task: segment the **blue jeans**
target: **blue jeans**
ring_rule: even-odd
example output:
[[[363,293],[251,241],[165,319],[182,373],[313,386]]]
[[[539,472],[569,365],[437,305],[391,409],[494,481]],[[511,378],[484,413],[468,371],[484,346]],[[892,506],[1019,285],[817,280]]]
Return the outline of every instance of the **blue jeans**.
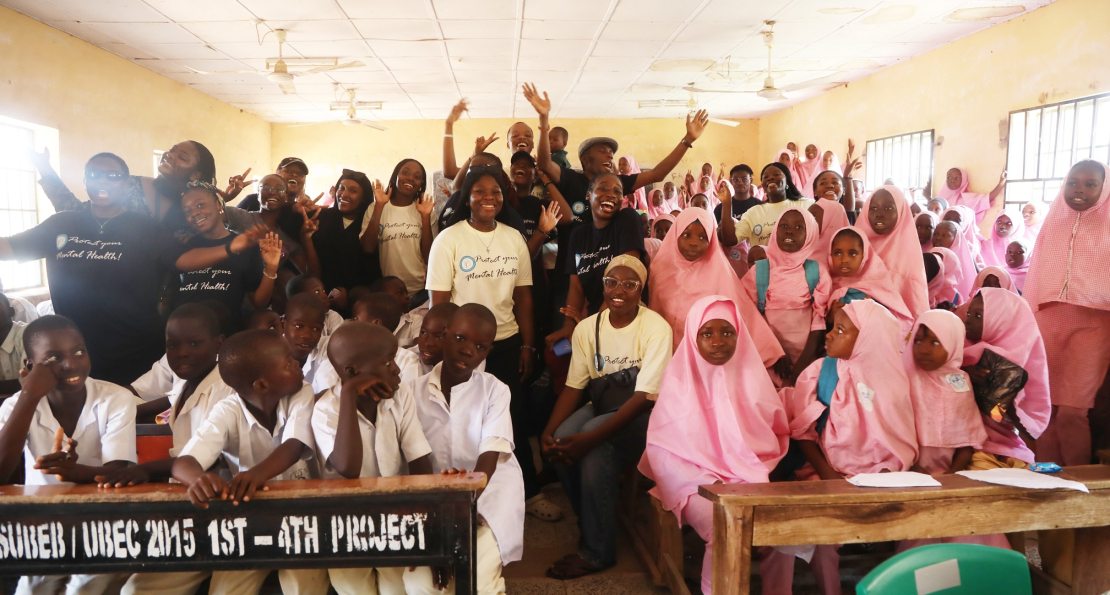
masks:
[[[577,515],[581,536],[579,554],[583,559],[596,567],[605,568],[615,564],[615,537],[617,526],[615,510],[619,492],[618,480],[622,470],[640,459],[644,451],[650,411],[645,411],[605,442],[595,448],[574,465],[555,465],[564,489]],[[567,418],[553,434],[556,439],[594,430],[611,417],[612,413],[595,416],[593,404],[587,404]]]

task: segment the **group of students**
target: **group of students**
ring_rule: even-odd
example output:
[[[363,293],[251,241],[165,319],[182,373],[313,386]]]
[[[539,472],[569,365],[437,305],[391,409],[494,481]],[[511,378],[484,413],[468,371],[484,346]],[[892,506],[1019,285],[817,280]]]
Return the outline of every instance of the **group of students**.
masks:
[[[578,146],[579,170],[567,163],[568,130],[549,126],[550,100],[527,84],[522,91],[538,114],[538,135],[523,121],[508,130],[509,168],[488,149],[498,137],[480,137],[462,167],[455,163],[453,126],[468,107],[461,101],[445,121],[443,183],[431,190],[425,166],[410,158],[398,163],[386,184],[345,169],[324,203],[305,194],[306,163],[288,157],[234,208],[226,202],[250,185],[246,172],[216,189],[213,155],[197,141],[181,142],[163,156],[158,178],[131,177],[123,159],[102,152],[85,165],[86,202],[76,201],[41,155],[34,157],[57,213],[31,230],[0,240],[0,259],[46,259],[53,312],[27,324],[12,321],[13,308],[0,299],[0,320],[10,396],[0,406],[0,481],[35,484],[69,481],[119,488],[149,481],[178,480],[198,507],[218,498],[245,504],[268,480],[481,471],[490,478],[478,501],[477,579],[480,593],[504,592],[501,567],[522,557],[524,515],[554,522],[563,512],[540,489],[557,476],[578,516],[579,550],[552,563],[548,576],[568,580],[614,565],[619,478],[633,465],[654,482],[653,496],[708,541],[712,539],[712,507],[696,491],[702,484],[839,478],[860,473],[911,470],[945,474],[968,468],[1024,467],[1038,459],[1073,465],[1091,460],[1088,412],[1110,364],[1110,290],[1093,268],[1109,251],[1106,165],[1084,160],[1073,167],[1048,212],[1021,216],[998,205],[1001,186],[986,196],[967,192],[967,173],[954,168],[941,196],[919,205],[892,183],[863,194],[851,143],[842,169],[835,155],[808,144],[803,162],[788,148],[758,172],[739,164],[718,180],[710,163],[678,185],[666,178],[706,129],[706,113],[687,116],[684,136],[664,159],[646,172],[609,137],[588,138]],[[21,593],[98,592],[125,580],[124,592],[192,593],[211,573],[211,593],[257,593],[264,571],[23,578]],[[285,592],[442,592],[453,587],[444,568],[280,571]],[[840,593],[836,547],[762,551],[764,593],[790,593],[794,553],[805,550],[824,593]],[[168,423],[174,436],[171,458],[135,465],[135,420]],[[998,407],[984,408],[979,395],[1000,360],[1027,373],[1028,383]],[[712,554],[706,555],[701,588],[710,593]],[[998,535],[969,539],[1005,547]],[[537,470],[533,437],[545,464]]]

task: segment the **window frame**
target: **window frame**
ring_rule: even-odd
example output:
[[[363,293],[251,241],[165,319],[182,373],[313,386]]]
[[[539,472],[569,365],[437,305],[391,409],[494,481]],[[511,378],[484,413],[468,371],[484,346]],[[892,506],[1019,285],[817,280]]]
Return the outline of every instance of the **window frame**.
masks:
[[[61,171],[58,129],[0,115],[0,124],[26,129],[32,133],[32,149],[40,151],[45,148],[49,150],[51,165],[57,173]],[[21,155],[16,157],[16,167],[25,167],[33,171],[36,213],[35,225],[41,224],[45,219],[54,214],[54,208],[42,188],[38,183],[39,174]],[[44,259],[33,262],[17,265],[12,261],[10,266],[38,266],[40,284],[12,289],[9,284],[4,286],[5,293],[22,297],[45,294],[48,290],[49,282]]]
[[[918,189],[922,188],[933,179],[935,168],[936,128],[930,128],[910,132],[891,135],[865,141],[863,154],[865,170],[864,179],[866,187],[871,189],[878,188],[889,175],[882,171],[876,172],[876,177],[872,180],[872,173],[876,170],[872,166],[872,143],[884,143],[885,141],[903,138],[912,146],[912,136],[928,134],[930,139],[929,146],[929,162],[927,168],[919,166],[917,184],[913,184],[911,180],[903,180],[895,179],[903,188]],[[884,155],[884,164],[886,163]]]

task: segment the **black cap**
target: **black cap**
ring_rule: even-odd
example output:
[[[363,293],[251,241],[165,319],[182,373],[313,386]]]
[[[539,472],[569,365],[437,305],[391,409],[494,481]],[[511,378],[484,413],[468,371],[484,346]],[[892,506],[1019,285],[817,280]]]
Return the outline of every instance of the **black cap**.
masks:
[[[523,150],[521,150],[514,153],[511,158],[510,163],[511,164],[523,159],[529,161],[534,168],[536,166],[536,162],[534,158],[531,154]]]
[[[278,169],[283,169],[290,165],[300,165],[304,170],[306,176],[309,172],[308,168],[305,162],[301,159],[297,157],[285,157],[279,164]]]

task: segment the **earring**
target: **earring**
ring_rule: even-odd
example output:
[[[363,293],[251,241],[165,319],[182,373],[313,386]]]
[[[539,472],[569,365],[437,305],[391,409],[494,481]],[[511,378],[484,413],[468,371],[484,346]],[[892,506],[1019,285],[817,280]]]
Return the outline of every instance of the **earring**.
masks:
[[[222,210],[218,212],[222,215],[226,213],[225,212],[224,210]]]

